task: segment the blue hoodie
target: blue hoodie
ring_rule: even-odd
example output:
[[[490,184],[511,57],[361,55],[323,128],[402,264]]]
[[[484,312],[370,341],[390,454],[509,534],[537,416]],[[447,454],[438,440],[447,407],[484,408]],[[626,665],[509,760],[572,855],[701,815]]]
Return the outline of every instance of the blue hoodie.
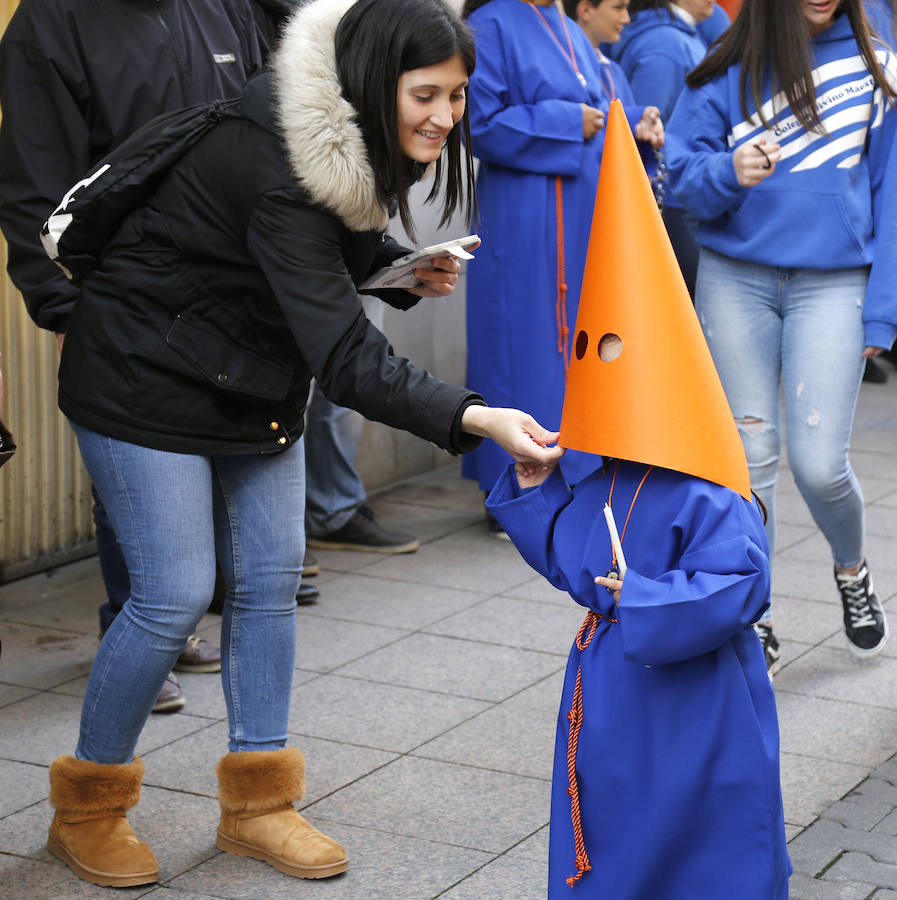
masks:
[[[667,122],[672,113],[677,99],[685,84],[685,76],[704,58],[707,47],[697,31],[668,10],[651,8],[637,13],[630,24],[623,29],[621,38],[608,54],[621,65],[630,83],[637,104],[658,106],[663,121]]]
[[[715,2],[712,14],[705,20],[699,23],[696,28],[697,32],[704,42],[708,47],[730,27],[731,22],[726,10]]]
[[[683,91],[667,130],[666,156],[672,188],[686,209],[703,221],[697,237],[701,245],[734,258],[777,267],[836,269],[872,265],[863,312],[867,346],[890,347],[897,335],[897,155],[895,148],[897,108],[887,102],[862,61],[848,18],[842,15],[832,25],[812,39],[817,106],[826,133],[807,132],[791,113],[781,92],[776,96],[774,114],[768,78],[762,89],[764,114],[774,125],[769,132],[753,115],[746,120],[742,113],[737,63],[710,83]],[[739,186],[733,162],[734,148],[762,139],[782,147],[782,157],[771,176],[752,188]],[[897,82],[897,59],[881,46],[876,52],[893,85]],[[755,112],[748,88],[748,111]]]

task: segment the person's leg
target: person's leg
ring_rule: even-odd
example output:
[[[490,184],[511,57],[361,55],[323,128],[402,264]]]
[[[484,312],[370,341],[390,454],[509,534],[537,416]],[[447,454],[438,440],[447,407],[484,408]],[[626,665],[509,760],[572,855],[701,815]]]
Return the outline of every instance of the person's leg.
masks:
[[[362,437],[364,420],[360,414],[332,403],[315,382],[307,412],[305,436],[306,482],[306,529],[310,546],[320,549],[347,549],[388,553],[407,553],[418,549],[419,543],[413,535],[389,531],[379,524],[370,508],[365,504],[366,494],[363,483],[355,467],[355,462]],[[376,328],[382,328],[383,304],[377,297],[364,297],[364,307],[368,318]]]
[[[815,521],[831,547],[837,582],[843,600],[845,629],[851,648],[860,656],[870,656],[882,650],[887,638],[887,624],[873,589],[864,558],[865,514],[861,488],[849,462],[849,443],[863,371],[864,330],[862,320],[862,304],[866,289],[867,269],[842,270],[794,270],[784,293],[783,379],[790,465],[799,489]]]
[[[662,215],[665,226],[678,263],[690,295],[694,301],[696,290],[696,280],[699,257],[699,246],[696,239],[697,229],[697,221],[681,208],[666,206],[663,211]]]
[[[75,757],[99,763],[130,763],[136,742],[161,687],[206,608],[212,590],[215,567],[211,472],[208,458],[158,451],[118,441],[73,425],[87,467],[108,512],[129,570],[130,597],[105,633],[93,664],[82,709],[81,730]]]
[[[772,557],[775,546],[775,490],[781,446],[781,421],[780,398],[782,323],[779,303],[779,278],[777,269],[734,260],[702,248],[697,280],[696,310],[745,448],[752,487],[769,511],[766,529]]]
[[[292,805],[304,794],[304,759],[299,749],[286,747],[289,707],[295,651],[296,626],[295,597],[300,580],[304,543],[304,461],[302,442],[275,456],[218,457],[214,458],[216,540],[227,588],[222,620],[223,669],[222,678],[229,717],[230,751],[217,765],[221,812],[216,844],[228,853],[260,859],[295,877],[321,878],[344,872],[348,864],[345,849],[305,821]]]
[[[767,508],[766,529],[772,561],[775,545],[775,492],[781,444],[780,377],[781,320],[778,297],[779,282],[777,269],[733,260],[702,248],[696,284],[696,309],[745,448],[752,488]],[[779,643],[772,629],[772,612],[770,608],[755,626],[762,645],[770,678],[779,665]]]
[[[99,609],[100,635],[104,634],[128,598],[130,589],[129,579],[126,564],[107,513],[95,486],[91,486],[94,501],[93,514],[97,544],[98,558],[107,598]]]
[[[226,589],[222,620],[222,684],[228,710],[231,752],[280,749],[285,745],[296,641],[296,592],[300,583],[304,543],[303,514],[305,495],[303,448],[301,441],[280,454],[269,456],[217,456],[213,458],[215,539]]]

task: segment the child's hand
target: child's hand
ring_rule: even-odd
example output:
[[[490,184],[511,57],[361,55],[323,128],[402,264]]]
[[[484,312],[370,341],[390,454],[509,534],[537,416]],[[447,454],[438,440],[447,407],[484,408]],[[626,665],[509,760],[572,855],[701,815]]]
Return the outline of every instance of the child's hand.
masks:
[[[536,487],[544,482],[552,473],[557,466],[557,460],[546,464],[542,464],[533,462],[515,462],[515,471],[518,483],[521,488],[531,488]]]
[[[603,586],[613,593],[615,603],[619,604],[620,598],[620,594],[623,584],[622,577],[614,579],[603,576],[597,576],[594,580],[595,583]]]

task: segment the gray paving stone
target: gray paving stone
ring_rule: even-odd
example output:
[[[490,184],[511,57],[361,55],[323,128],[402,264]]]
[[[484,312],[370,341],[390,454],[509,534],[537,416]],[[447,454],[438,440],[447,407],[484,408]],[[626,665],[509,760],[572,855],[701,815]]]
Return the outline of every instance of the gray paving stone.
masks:
[[[558,672],[500,704],[453,728],[443,735],[415,750],[412,755],[449,762],[464,763],[503,772],[550,780],[552,771],[557,715],[563,680],[563,672]]]
[[[563,656],[427,634],[414,634],[339,669],[339,675],[489,701],[500,701],[564,666],[565,660]]]
[[[798,524],[784,520],[780,517],[777,521],[776,530],[776,542],[775,553],[780,554],[801,543],[815,533],[817,529],[813,522]],[[781,504],[777,503],[777,511]]]
[[[532,835],[509,849],[506,855],[511,857],[518,856],[524,857],[542,863],[547,873],[549,848],[549,826],[544,826]]]
[[[377,576],[491,594],[504,592],[530,579],[532,571],[510,543],[489,539],[483,526],[477,524],[423,546],[414,554],[383,558],[370,566],[369,573]]]
[[[60,754],[73,753],[77,741],[80,721],[81,703],[80,698],[51,693],[40,693],[0,709],[0,758],[48,766]],[[151,715],[138,742],[137,751],[139,755],[208,725],[208,720],[197,719],[182,712],[172,715]]]
[[[802,826],[808,826],[829,806],[838,800],[863,780],[868,771],[865,766],[847,764],[800,755],[783,751],[780,756],[781,780],[786,823]]]
[[[422,587],[418,584],[360,574],[337,575],[329,582],[318,605],[305,611],[308,616],[318,616],[410,630],[417,630],[482,602],[487,595],[479,592],[461,591],[433,586]]]
[[[832,572],[832,556],[830,546],[819,531],[790,548],[782,554],[782,559],[786,558],[816,563]],[[883,572],[897,573],[897,555],[893,551],[893,540],[886,536],[867,534],[865,546],[865,555],[876,578]]]
[[[232,900],[298,900],[327,896],[328,900],[421,900],[435,896],[487,862],[492,855],[467,848],[364,828],[324,821],[312,816],[307,816],[314,825],[344,845],[349,857],[349,870],[344,874],[321,882],[291,878],[258,861],[223,853],[173,881],[171,886],[180,890],[203,890],[217,897],[226,897]]]
[[[892,837],[897,837],[897,810],[893,810],[876,825],[873,830],[878,833],[888,834]]]
[[[867,854],[859,852],[847,852],[841,856],[825,874],[825,878],[830,881],[857,882],[891,888],[897,888],[897,865],[882,863],[876,861]]]
[[[872,773],[873,777],[886,781],[892,785],[897,785],[897,756],[896,754],[876,768]]]
[[[0,791],[0,819],[45,799],[49,793],[48,769],[43,766],[14,762],[0,759],[0,783],[3,787]]]
[[[540,862],[521,857],[501,856],[477,871],[441,896],[445,900],[483,900],[483,898],[502,898],[502,900],[544,900],[547,893],[547,867]]]
[[[783,671],[796,660],[800,658],[812,650],[814,645],[793,641],[780,634],[776,627],[776,634],[780,642],[780,671]],[[776,686],[777,681],[774,681],[774,689]],[[777,680],[780,675],[776,675]]]
[[[64,602],[60,602],[59,590],[45,591],[43,597],[18,608],[0,613],[5,621],[34,626],[57,631],[88,635],[93,639],[94,650],[99,631],[98,608],[105,600],[105,592],[99,571],[90,579],[82,579],[79,584],[79,590],[69,592]]]
[[[872,778],[867,778],[843,798],[826,810],[822,815],[827,819],[832,819],[849,828],[870,831],[897,807],[897,788],[884,781]],[[897,856],[893,861],[897,864]]]
[[[297,634],[296,665],[298,669],[322,672],[329,672],[350,661],[363,656],[376,649],[392,643],[408,633],[404,630],[325,618],[311,614],[299,613],[297,617]]]
[[[226,724],[222,723],[146,754],[143,758],[147,768],[145,783],[175,791],[182,791],[217,798],[217,779],[215,768],[220,758],[228,752],[228,733]],[[302,750],[306,760],[306,792],[300,806],[305,806],[367,774],[396,758],[396,754],[357,746],[306,737],[289,742]]]
[[[433,738],[486,708],[488,704],[480,701],[395,686],[328,675],[294,689],[288,730],[293,734],[349,743],[390,751],[405,752]]]
[[[811,879],[796,872],[791,878],[789,884],[789,900],[869,900],[875,890],[875,884],[847,883],[837,883],[819,879]]]
[[[0,707],[13,703],[26,697],[31,696],[35,693],[35,689],[24,688],[16,685],[0,684]]]
[[[387,529],[416,537],[422,544],[455,532],[481,521],[483,517],[482,508],[473,509],[466,506],[460,509],[393,501],[390,493],[378,496],[371,504],[380,523]]]
[[[866,533],[893,539],[897,538],[897,508],[882,504],[873,504],[866,507]]]
[[[840,604],[832,573],[832,566],[793,558],[788,553],[774,561],[772,580],[773,608],[775,616],[775,603],[779,596],[799,598],[832,605],[840,609]]]
[[[875,861],[892,865],[897,864],[897,844],[888,834],[870,832],[861,820],[855,818],[856,826],[842,825],[842,816],[832,817],[832,812],[841,804],[837,804],[832,809],[828,810],[796,840],[789,845],[789,854],[793,848],[802,847],[806,849],[832,847],[839,847],[839,852],[848,851],[857,851],[865,853],[872,857]],[[820,864],[817,870],[809,874],[816,874],[826,868],[834,860],[834,855]]]
[[[849,651],[826,645],[814,648],[792,663],[776,678],[776,691],[786,691],[848,702],[856,701],[861,697],[863,705],[897,710],[897,659],[881,656],[871,659],[860,659]]]
[[[823,642],[833,634],[842,630],[842,622],[840,609],[831,604],[775,594],[772,603],[772,610],[775,633],[778,637],[813,645]]]
[[[884,709],[796,694],[777,688],[776,698],[780,721],[781,747],[783,751],[872,768],[889,758],[894,753],[894,735],[897,731],[897,712]]]
[[[389,502],[413,504],[432,508],[438,510],[449,509],[478,512],[482,515],[484,499],[475,482],[461,477],[459,464],[453,464],[407,479],[377,497]]]
[[[7,621],[3,627],[3,652],[0,661],[0,677],[5,683],[26,687],[45,689],[61,685],[83,675],[89,671],[97,647],[96,637],[55,630],[40,626],[22,625]]]
[[[897,891],[893,891],[888,889],[879,889],[872,894],[870,900],[897,900]]]
[[[550,604],[501,596],[488,599],[476,606],[427,627],[425,632],[508,646],[567,655],[586,612],[571,600],[561,610]]]
[[[503,852],[547,823],[551,785],[544,781],[463,766],[407,757],[403,757],[310,807],[309,814],[330,821],[347,823],[497,853]]]
[[[110,900],[110,889],[92,885],[79,879],[63,863],[50,856],[46,862],[0,854],[0,886],[4,900]],[[156,890],[155,886],[143,886],[125,889],[127,899],[146,897],[151,891]]]
[[[575,602],[569,594],[554,587],[541,575],[535,575],[528,580],[515,587],[503,592],[501,596],[512,597],[525,600],[548,603],[557,606],[569,607]]]

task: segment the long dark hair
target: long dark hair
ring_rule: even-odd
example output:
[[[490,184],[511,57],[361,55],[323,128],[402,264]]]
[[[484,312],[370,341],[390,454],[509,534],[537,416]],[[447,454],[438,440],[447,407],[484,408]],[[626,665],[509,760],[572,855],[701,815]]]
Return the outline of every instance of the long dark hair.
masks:
[[[396,203],[403,226],[413,239],[414,233],[408,203],[408,190],[423,175],[427,166],[408,159],[401,151],[398,138],[397,89],[399,77],[403,72],[439,64],[459,54],[469,76],[474,69],[476,57],[474,43],[468,29],[442,0],[358,0],[339,21],[335,37],[337,69],[344,95],[356,111],[376,180],[379,199],[385,204]],[[445,152],[436,163],[434,183],[426,202],[436,199],[445,178],[445,197],[440,225],[446,224],[466,196],[466,216],[475,220],[477,213],[468,109],[466,104],[460,127],[453,128],[446,140]]]
[[[748,87],[760,121],[769,130],[772,126],[762,111],[762,86],[767,72],[772,76],[772,96],[783,90],[793,115],[809,131],[823,131],[817,107],[807,24],[798,0],[744,0],[735,21],[714,46],[709,54],[686,78],[686,84],[693,88],[708,83],[736,63],[741,63],[740,82],[741,111],[747,120],[750,116],[747,106]],[[862,0],[842,0],[838,13],[847,16],[863,59],[875,81],[890,100],[897,99],[874,52]]]

